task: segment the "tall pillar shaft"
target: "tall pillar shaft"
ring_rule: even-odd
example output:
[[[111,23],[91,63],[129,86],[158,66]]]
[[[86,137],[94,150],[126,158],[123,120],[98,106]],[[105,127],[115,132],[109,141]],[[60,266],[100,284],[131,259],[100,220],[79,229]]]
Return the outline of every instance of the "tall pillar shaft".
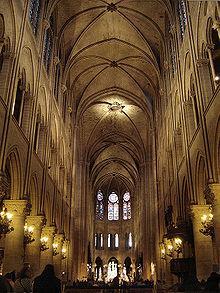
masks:
[[[31,265],[34,275],[38,275],[40,272],[40,261],[41,249],[40,251],[41,244],[41,240],[40,242],[42,228],[44,217],[42,216],[27,216],[26,221],[28,226],[32,226],[34,228],[33,232],[33,236],[34,240],[32,243],[26,245],[25,250],[25,261],[29,262]]]
[[[202,227],[201,221],[201,217],[205,214],[206,214],[210,213],[209,209],[209,205],[192,205],[191,208],[192,212],[193,230],[194,237],[195,255],[196,266],[197,276],[200,281],[203,279],[206,280],[209,276],[212,271],[213,267],[213,253],[212,240],[211,236],[206,236],[199,231]]]
[[[61,266],[62,260],[62,250],[64,237],[63,234],[56,234],[54,238],[54,244],[57,244],[57,246],[56,250],[57,254],[53,256],[53,261],[55,269],[56,276],[60,278],[61,276],[62,270]]]
[[[23,264],[24,260],[24,247],[23,243],[24,237],[24,228],[25,216],[24,212],[27,204],[27,200],[4,200],[4,204],[7,209],[7,211],[13,214],[12,223],[14,230],[6,236],[5,243],[4,262],[3,269],[3,273],[4,273],[15,270],[19,271],[21,268]]]
[[[217,254],[219,269],[220,267],[220,184],[214,183],[208,185],[205,191],[206,198],[212,205],[213,221],[214,225],[215,237],[215,242],[217,250]]]
[[[48,239],[46,245],[48,249],[41,251],[40,262],[40,267],[42,271],[46,265],[49,264],[53,264],[53,247],[52,247],[55,231],[55,227],[53,226],[47,226],[43,228],[42,231],[41,237],[47,237]]]

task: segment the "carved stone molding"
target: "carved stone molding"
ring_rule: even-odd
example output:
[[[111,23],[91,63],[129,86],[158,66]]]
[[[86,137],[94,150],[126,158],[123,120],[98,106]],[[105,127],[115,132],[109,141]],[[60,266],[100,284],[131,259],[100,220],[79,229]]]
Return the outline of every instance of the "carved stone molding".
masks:
[[[204,191],[205,197],[208,203],[212,205],[215,205],[217,201],[220,203],[220,184],[216,183],[211,183],[213,184],[208,184]]]
[[[28,216],[26,217],[27,223],[27,224],[34,227],[34,228],[39,230],[40,229],[41,229],[44,224],[44,218],[45,220],[44,216]]]
[[[54,242],[55,242],[60,246],[62,246],[64,241],[64,235],[62,234],[55,234],[54,238]]]
[[[5,174],[4,173],[0,173],[0,200],[6,196],[8,192],[9,188],[9,183],[7,178]]]
[[[219,30],[220,30],[220,21],[214,21],[213,26],[214,29]]]
[[[197,59],[196,64],[198,67],[203,67],[208,65],[210,61],[208,60],[210,59],[204,58],[199,58],[201,59]]]
[[[46,19],[44,19],[43,22],[43,27],[46,31],[50,26],[50,22]]]
[[[56,231],[56,227],[54,226],[47,226],[43,228],[42,231],[42,236],[47,236],[45,237],[51,238],[51,237],[53,238]]]
[[[8,211],[9,213],[10,211],[13,215],[14,216],[21,216],[25,214],[25,212],[27,205],[27,200],[4,200],[4,204]]]
[[[206,51],[211,50],[211,52],[214,48],[214,44],[212,43],[207,43],[206,45],[206,49],[205,47]]]
[[[201,221],[201,217],[204,213],[205,214],[210,211],[210,205],[191,205],[189,210],[189,214],[191,217],[191,219],[196,219],[200,221]]]
[[[112,12],[117,11],[117,7],[115,3],[109,3],[107,7],[107,11]]]
[[[61,89],[62,93],[65,93],[67,89],[67,86],[65,84],[61,84]]]

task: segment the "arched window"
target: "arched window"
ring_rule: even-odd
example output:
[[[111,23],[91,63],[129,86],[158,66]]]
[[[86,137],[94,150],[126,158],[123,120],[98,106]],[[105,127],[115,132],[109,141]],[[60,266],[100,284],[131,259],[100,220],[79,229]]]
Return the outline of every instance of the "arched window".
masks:
[[[44,46],[43,59],[45,67],[47,71],[47,73],[49,73],[51,57],[52,55],[52,48],[53,44],[52,39],[52,32],[50,28],[49,28],[46,30],[44,42]]]
[[[116,234],[114,236],[114,245],[115,249],[119,248],[119,236],[120,235]]]
[[[178,8],[179,22],[181,38],[183,38],[185,30],[187,24],[186,11],[185,0],[179,0],[178,4]]]
[[[104,216],[104,210],[103,195],[101,191],[99,190],[97,194],[96,201],[96,219],[99,220],[103,220]]]
[[[119,220],[119,200],[118,195],[114,192],[113,192],[109,195],[108,202],[108,220],[112,221],[113,220]]]
[[[53,14],[50,18],[50,25],[47,29],[45,33],[44,44],[43,59],[45,67],[47,71],[47,73],[49,73],[50,65],[52,54],[53,44],[54,26],[55,24]]]
[[[15,118],[19,124],[21,121],[21,115],[23,104],[23,88],[22,81],[23,80],[19,79],[17,87],[16,96],[14,104],[12,113]]]
[[[123,220],[126,220],[131,219],[131,209],[130,194],[129,192],[125,192],[124,196],[123,197]]]
[[[34,34],[38,33],[37,32],[39,22],[40,14],[41,4],[41,0],[30,0],[29,9],[29,18]]]

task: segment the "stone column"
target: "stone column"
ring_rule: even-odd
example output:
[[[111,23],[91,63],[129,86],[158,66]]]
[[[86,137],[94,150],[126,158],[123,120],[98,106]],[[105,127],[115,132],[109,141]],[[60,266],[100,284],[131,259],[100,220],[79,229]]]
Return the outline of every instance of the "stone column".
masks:
[[[40,261],[41,249],[40,251],[41,244],[40,237],[41,239],[42,226],[44,221],[44,217],[42,216],[27,216],[26,221],[28,226],[32,226],[34,228],[33,232],[33,236],[34,240],[32,243],[26,245],[25,250],[25,261],[30,262],[31,266],[34,276],[38,275],[40,272]]]
[[[26,209],[27,201],[25,200],[4,200],[4,204],[7,209],[7,211],[13,214],[12,223],[14,230],[7,235],[6,234],[5,245],[4,259],[3,268],[3,274],[14,270],[19,271],[22,267],[24,260],[24,247],[23,243],[24,237],[25,210]]]
[[[198,280],[201,281],[202,279],[206,280],[209,276],[212,271],[213,267],[213,253],[212,240],[211,236],[206,236],[199,231],[202,227],[201,218],[202,215],[210,213],[209,206],[210,205],[192,205],[191,208],[192,214],[193,230],[194,238],[195,256],[196,268]]]
[[[220,268],[220,184],[214,183],[208,185],[205,191],[206,200],[211,204],[212,204],[213,222],[214,223],[215,239],[217,251],[217,255],[219,268]]]
[[[72,275],[68,272],[68,268],[67,264],[69,259],[68,258],[69,253],[70,249],[69,247],[70,243],[68,240],[65,240],[63,243],[62,250],[66,250],[62,252],[61,270],[61,271],[66,273],[65,274],[63,277],[63,280],[67,281],[67,277],[71,276]]]
[[[205,59],[198,59],[196,63],[198,68],[199,75],[201,83],[202,91],[203,101],[203,105],[205,108],[208,102],[211,98],[213,93],[213,86],[211,73],[209,65],[210,63],[209,59]]]
[[[56,228],[53,226],[47,226],[42,229],[41,239],[43,237],[47,237],[48,239],[48,240],[46,244],[48,248],[47,250],[41,251],[40,262],[40,267],[42,271],[46,265],[49,264],[53,264],[53,247],[52,247],[55,231]]]
[[[57,248],[56,250],[57,254],[53,256],[53,261],[55,269],[56,276],[59,278],[61,278],[62,270],[61,266],[62,258],[62,251],[64,236],[63,234],[56,234],[54,238],[54,244],[57,244]]]

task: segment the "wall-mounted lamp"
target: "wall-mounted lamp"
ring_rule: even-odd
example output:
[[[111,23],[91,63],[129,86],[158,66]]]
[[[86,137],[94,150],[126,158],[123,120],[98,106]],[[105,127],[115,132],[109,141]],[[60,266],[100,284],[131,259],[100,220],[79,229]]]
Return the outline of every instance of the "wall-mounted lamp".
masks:
[[[24,245],[26,245],[31,243],[36,240],[34,238],[33,235],[34,227],[32,226],[28,226],[26,222],[24,228]]]
[[[172,244],[167,244],[167,254],[169,257],[173,257],[173,252],[174,248]]]
[[[0,239],[3,235],[4,236],[14,230],[14,229],[11,225],[13,214],[6,211],[8,210],[4,207],[3,207],[2,211],[0,213]]]
[[[58,244],[57,243],[53,243],[52,245],[53,249],[53,256],[55,256],[59,254],[58,249]]]
[[[202,227],[199,231],[206,236],[209,236],[214,237],[214,229],[213,218],[213,214],[211,213],[207,214],[203,214],[201,217],[201,221]]]
[[[177,253],[179,255],[182,251],[182,239],[181,239],[177,237],[178,238],[174,238],[174,242],[175,246],[174,244],[174,249]]]
[[[48,247],[47,243],[48,241],[48,237],[44,236],[46,237],[43,237],[39,240],[41,240],[41,248],[40,246],[41,251],[44,251],[50,248]]]
[[[62,252],[61,250],[62,254],[62,259],[66,259],[67,258],[66,253],[67,252],[66,248],[62,248]]]

